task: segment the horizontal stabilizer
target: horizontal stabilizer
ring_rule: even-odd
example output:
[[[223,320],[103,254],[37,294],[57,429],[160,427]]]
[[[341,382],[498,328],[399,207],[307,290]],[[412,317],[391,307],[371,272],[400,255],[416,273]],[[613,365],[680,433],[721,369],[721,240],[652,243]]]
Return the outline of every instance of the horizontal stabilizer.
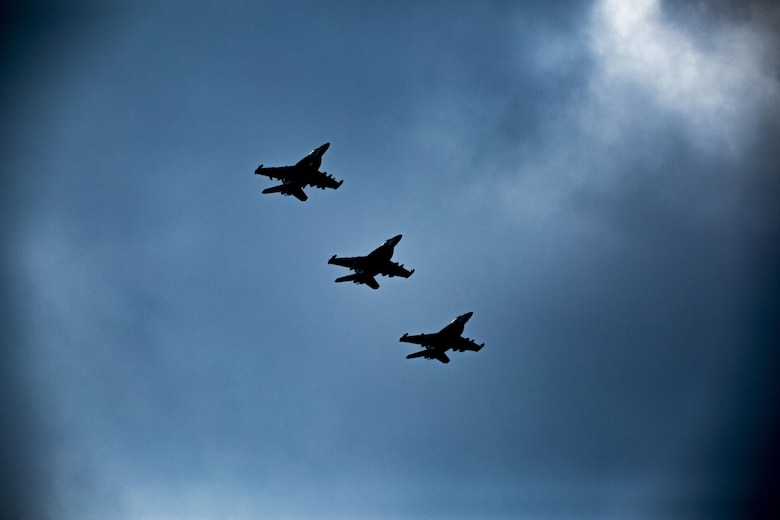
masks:
[[[406,356],[407,359],[411,359],[420,357],[424,357],[427,359],[436,359],[444,364],[449,363],[450,359],[446,355],[444,352],[436,351],[424,350],[414,353],[410,354]]]
[[[308,197],[302,189],[297,187],[292,189],[291,190],[291,194],[301,201],[305,201],[309,198]]]
[[[292,195],[301,201],[306,201],[308,198],[304,191],[300,187],[287,185],[288,184],[282,184],[273,187],[267,188],[262,191],[263,194],[277,193],[281,193],[286,196]]]
[[[347,275],[336,279],[335,282],[343,282],[352,281],[359,284],[365,284],[374,289],[378,289],[379,285],[376,280],[372,277],[367,277],[367,276],[355,273],[356,274]]]
[[[435,358],[441,362],[447,364],[445,363],[449,363],[450,359],[442,352],[438,352],[435,354]]]

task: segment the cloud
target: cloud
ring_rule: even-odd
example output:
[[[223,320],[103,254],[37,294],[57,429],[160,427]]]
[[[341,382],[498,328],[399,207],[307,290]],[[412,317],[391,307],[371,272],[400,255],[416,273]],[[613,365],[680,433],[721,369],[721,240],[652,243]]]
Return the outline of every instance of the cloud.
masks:
[[[725,149],[734,152],[742,149],[745,139],[751,136],[750,128],[758,115],[767,108],[777,112],[780,93],[777,81],[764,70],[763,65],[768,43],[760,31],[744,25],[726,25],[706,46],[689,30],[665,16],[658,0],[644,0],[628,3],[611,0],[602,0],[594,8],[590,31],[590,46],[599,66],[591,83],[592,93],[599,105],[626,116],[627,120],[619,121],[615,130],[619,133],[622,126],[631,124],[630,95],[649,98],[663,117],[665,113],[681,117],[693,140],[712,151]]]
[[[780,86],[769,65],[774,42],[756,20],[722,22],[714,26],[666,11],[657,0],[644,0],[627,4],[612,0],[596,2],[580,29],[561,35],[553,29],[529,41],[526,34],[518,45],[514,99],[472,101],[475,106],[497,107],[488,113],[505,115],[492,118],[499,136],[512,116],[521,130],[482,155],[482,162],[473,167],[482,174],[469,189],[478,205],[502,210],[506,218],[526,229],[545,229],[557,222],[566,222],[575,233],[601,232],[604,223],[601,208],[617,202],[627,194],[643,188],[659,204],[680,206],[687,197],[687,216],[694,219],[733,212],[758,162],[751,160],[767,129],[766,123],[780,116]],[[450,145],[451,149],[472,149],[481,140],[459,120],[445,129],[450,143],[455,142],[451,134],[461,132],[461,147]],[[529,125],[521,100],[544,108]],[[536,76],[549,89],[537,92],[529,91],[527,76]],[[699,186],[695,198],[691,198],[693,186]]]
[[[716,353],[730,327],[732,258],[720,227],[730,214],[708,223],[706,236],[691,236],[676,218],[718,204],[731,185],[722,166],[712,175],[707,166],[744,157],[753,124],[745,114],[772,106],[774,89],[758,58],[764,41],[739,25],[726,24],[744,45],[746,79],[737,73],[712,86],[734,50],[666,18],[661,8],[649,2],[629,14],[605,1],[592,11],[568,13],[565,22],[528,11],[523,19],[485,9],[453,15],[447,5],[409,28],[404,14],[376,41],[359,30],[368,19],[348,17],[338,46],[327,39],[287,40],[302,18],[288,16],[281,32],[271,31],[275,18],[257,15],[266,23],[214,26],[154,23],[152,38],[143,30],[109,55],[117,64],[80,77],[85,86],[59,113],[67,116],[30,171],[53,171],[18,247],[34,311],[29,317],[45,409],[58,438],[51,470],[70,516],[136,517],[159,516],[320,516],[345,512],[409,511],[410,517],[437,506],[475,512],[490,503],[516,511],[541,500],[540,510],[571,497],[575,509],[592,505],[577,488],[580,474],[600,490],[605,482],[629,482],[603,490],[603,500],[629,512],[639,499],[655,500],[667,477],[685,477],[683,451],[711,454],[710,426],[722,424],[706,400],[725,395],[732,351]],[[326,164],[347,179],[343,188],[306,203],[260,196],[253,161],[290,161],[320,142],[321,124],[344,129]],[[405,233],[400,259],[419,270],[411,281],[385,281],[379,294],[333,283],[336,274],[325,261],[333,252],[358,253],[396,232]],[[489,344],[483,355],[462,356],[446,367],[407,363],[397,339],[401,332],[428,331],[466,309],[478,312],[467,333]],[[215,44],[208,60],[196,43],[203,34],[240,35]],[[405,191],[359,189],[361,184],[405,185]],[[629,247],[612,248],[613,235],[629,236]],[[708,122],[726,114],[729,127],[712,129]],[[278,59],[256,62],[249,48]],[[751,99],[731,98],[733,91],[762,94]],[[690,383],[691,368],[707,370]],[[357,57],[346,51],[361,41]],[[263,132],[291,135],[262,139]]]

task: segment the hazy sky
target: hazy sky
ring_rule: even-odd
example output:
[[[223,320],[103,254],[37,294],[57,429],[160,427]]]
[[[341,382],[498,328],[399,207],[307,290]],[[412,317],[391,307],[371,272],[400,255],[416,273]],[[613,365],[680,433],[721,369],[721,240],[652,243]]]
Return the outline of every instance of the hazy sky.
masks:
[[[310,518],[641,519],[757,517],[778,506],[779,360],[780,232],[780,9],[771,2],[595,1],[554,2],[284,2],[134,2],[6,7],[2,29],[2,325],[2,497],[11,518],[100,520]],[[332,142],[321,168],[345,183],[337,191],[308,189],[309,201],[260,193],[273,182],[252,174],[257,165],[291,165],[323,142]],[[347,272],[326,262],[331,255],[360,256],[401,232],[394,259],[416,270],[411,279],[379,278],[380,290],[333,281]],[[475,312],[464,334],[487,346],[479,352],[452,353],[450,364],[404,357],[416,347],[398,342],[402,333],[434,332],[467,310]]]

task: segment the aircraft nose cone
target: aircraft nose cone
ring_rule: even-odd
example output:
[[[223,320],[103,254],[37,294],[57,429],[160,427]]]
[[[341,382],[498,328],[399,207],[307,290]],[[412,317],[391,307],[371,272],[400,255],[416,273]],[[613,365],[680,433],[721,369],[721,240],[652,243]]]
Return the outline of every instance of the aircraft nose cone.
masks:
[[[464,314],[459,317],[459,320],[463,323],[467,322],[472,316],[474,314],[471,311]]]
[[[398,235],[397,235],[388,240],[391,244],[395,245],[402,239],[402,235],[400,234]]]
[[[330,144],[331,143],[327,142],[321,146],[320,149],[322,153],[323,153],[329,149]]]

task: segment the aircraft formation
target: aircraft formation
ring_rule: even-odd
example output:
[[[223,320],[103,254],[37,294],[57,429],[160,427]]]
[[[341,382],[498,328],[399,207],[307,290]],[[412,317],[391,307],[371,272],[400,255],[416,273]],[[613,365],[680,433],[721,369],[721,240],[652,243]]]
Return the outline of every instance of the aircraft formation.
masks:
[[[293,196],[303,202],[309,198],[303,190],[308,186],[320,188],[338,189],[344,181],[337,181],[325,172],[319,171],[324,153],[328,150],[330,143],[326,143],[313,150],[305,157],[292,166],[266,167],[262,164],[256,168],[254,174],[267,176],[272,180],[280,180],[282,184],[264,189],[262,194],[279,193],[285,196]],[[403,265],[392,261],[394,250],[403,236],[399,234],[387,240],[381,245],[365,256],[347,257],[332,256],[327,263],[347,268],[354,273],[337,278],[334,282],[345,282],[350,281],[356,284],[364,284],[375,290],[380,287],[376,279],[378,275],[408,278],[414,273],[414,269],[408,270]],[[468,312],[457,317],[438,332],[415,335],[403,334],[399,341],[423,346],[424,350],[407,355],[407,359],[422,357],[426,359],[435,359],[443,363],[449,363],[450,358],[444,353],[450,349],[455,352],[479,351],[484,345],[462,336],[466,322],[472,317],[473,312]]]

